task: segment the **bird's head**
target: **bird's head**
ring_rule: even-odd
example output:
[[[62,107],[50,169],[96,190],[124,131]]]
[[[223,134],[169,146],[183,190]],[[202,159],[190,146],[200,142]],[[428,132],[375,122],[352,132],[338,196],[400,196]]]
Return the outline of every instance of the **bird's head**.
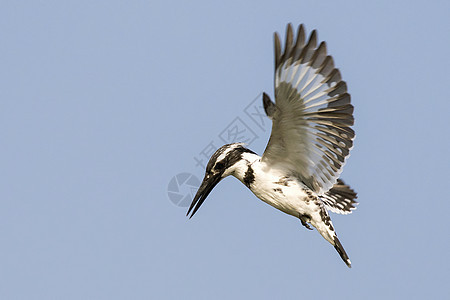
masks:
[[[236,164],[241,161],[242,161],[244,153],[253,153],[252,151],[244,147],[242,143],[236,143],[232,144],[228,144],[221,147],[212,155],[207,165],[205,175],[203,180],[188,210],[187,215],[192,211],[190,218],[193,216],[205,200],[214,187],[224,178],[234,174]]]

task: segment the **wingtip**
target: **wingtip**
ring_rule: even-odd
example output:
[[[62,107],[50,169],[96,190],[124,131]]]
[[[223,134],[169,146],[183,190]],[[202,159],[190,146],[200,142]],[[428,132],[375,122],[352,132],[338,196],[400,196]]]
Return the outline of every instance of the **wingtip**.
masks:
[[[286,31],[293,31],[293,26],[291,22],[290,22],[288,23],[287,23],[286,27]]]
[[[274,35],[274,53],[275,65],[275,69],[278,67],[280,59],[281,53],[281,44],[279,36],[277,32],[275,32]]]
[[[273,103],[268,95],[264,91],[263,96],[263,105],[266,115],[271,119],[272,119],[276,109],[275,103]]]

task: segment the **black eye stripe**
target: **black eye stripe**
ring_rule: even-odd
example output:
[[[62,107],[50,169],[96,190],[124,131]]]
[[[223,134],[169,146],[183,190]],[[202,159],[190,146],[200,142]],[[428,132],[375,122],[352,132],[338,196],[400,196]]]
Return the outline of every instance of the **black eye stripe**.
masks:
[[[242,159],[242,153],[250,153],[255,154],[254,152],[246,148],[241,145],[231,144],[227,144],[218,149],[211,157],[208,163],[206,168],[206,172],[210,172],[214,169],[218,170],[222,170],[226,167],[232,166],[236,163]],[[230,149],[223,160],[219,162],[216,162],[219,157],[229,149]]]

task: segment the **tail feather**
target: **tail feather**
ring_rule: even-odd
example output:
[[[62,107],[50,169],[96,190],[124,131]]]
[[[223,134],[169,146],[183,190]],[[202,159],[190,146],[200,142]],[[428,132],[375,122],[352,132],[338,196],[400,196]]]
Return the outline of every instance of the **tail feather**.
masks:
[[[324,203],[320,200],[315,202],[315,203],[319,209],[318,209],[317,213],[313,214],[309,221],[317,230],[329,243],[333,245],[336,250],[339,254],[341,258],[346,264],[351,269],[351,262],[349,258],[342,245],[337,237],[336,233],[332,224],[331,219],[326,208]],[[302,220],[302,216],[299,217],[303,224],[306,220]]]
[[[342,245],[336,235],[334,238],[334,247],[337,251],[342,259],[346,264],[350,269],[351,267],[351,262]]]

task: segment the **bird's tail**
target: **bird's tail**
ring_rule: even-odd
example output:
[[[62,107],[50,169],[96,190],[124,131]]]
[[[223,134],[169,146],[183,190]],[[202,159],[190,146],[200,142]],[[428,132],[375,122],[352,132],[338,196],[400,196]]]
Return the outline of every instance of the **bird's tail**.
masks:
[[[316,222],[311,223],[325,239],[332,244],[342,259],[350,269],[351,267],[351,262],[348,256],[338,238],[335,231],[328,213],[323,204],[320,207],[320,220],[316,220]]]
[[[351,262],[348,256],[339,240],[335,234],[334,239],[334,247],[337,251],[342,259],[346,264],[350,269],[351,267]]]

